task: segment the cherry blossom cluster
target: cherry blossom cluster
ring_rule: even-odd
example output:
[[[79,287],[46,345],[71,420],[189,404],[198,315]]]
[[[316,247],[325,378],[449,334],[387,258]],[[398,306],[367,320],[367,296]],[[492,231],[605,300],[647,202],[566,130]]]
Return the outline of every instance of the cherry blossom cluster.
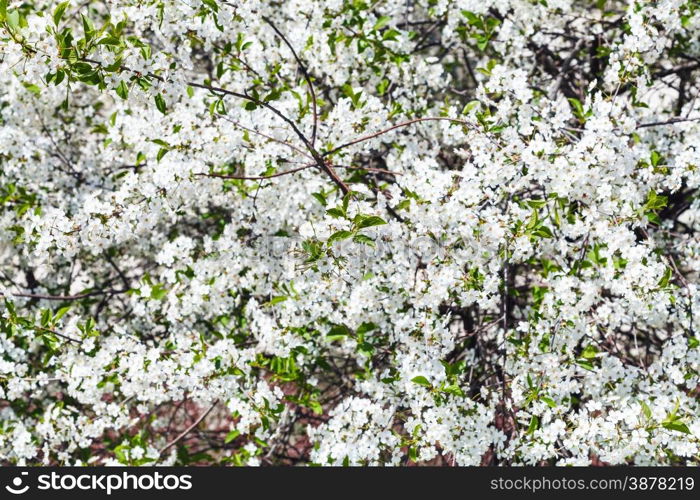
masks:
[[[592,465],[700,465],[700,36],[700,0],[286,0],[0,0],[0,462],[12,464],[109,465]]]

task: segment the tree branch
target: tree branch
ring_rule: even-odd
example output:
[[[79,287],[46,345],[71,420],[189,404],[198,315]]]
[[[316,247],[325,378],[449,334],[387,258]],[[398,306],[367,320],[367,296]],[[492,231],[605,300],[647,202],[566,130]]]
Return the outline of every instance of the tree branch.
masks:
[[[273,178],[295,173],[309,168],[316,164],[309,164],[294,169],[265,176],[242,176],[222,174],[198,173],[193,175],[207,177],[227,179],[250,180],[261,180]]]
[[[286,38],[278,29],[268,17],[262,15],[262,18],[266,23],[270,25],[275,32],[283,41],[291,51],[295,59],[303,74],[309,88],[313,105],[313,127],[311,139],[311,145],[315,147],[315,143],[317,132],[318,117],[317,102],[314,87],[307,69],[291,44]]]
[[[181,433],[173,440],[164,446],[159,452],[160,455],[176,444],[182,439],[198,425],[203,421],[205,417],[209,414],[218,403],[220,400],[216,399],[209,408],[205,411],[186,429]]]
[[[387,133],[396,129],[401,128],[416,123],[428,121],[447,121],[455,123],[458,123],[469,126],[472,124],[463,120],[446,117],[425,117],[423,118],[418,118],[403,122],[377,132],[354,140],[343,144],[329,151],[325,152],[322,156],[329,156],[345,148],[371,139]]]

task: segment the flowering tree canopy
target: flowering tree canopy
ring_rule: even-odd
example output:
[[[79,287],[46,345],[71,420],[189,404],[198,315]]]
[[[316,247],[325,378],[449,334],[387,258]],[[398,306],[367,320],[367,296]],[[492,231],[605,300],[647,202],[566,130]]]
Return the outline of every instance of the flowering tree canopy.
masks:
[[[697,283],[700,270],[700,86],[700,1],[536,0],[111,0],[0,0],[0,459],[7,464],[320,464],[325,465],[698,464],[700,459],[700,300]]]

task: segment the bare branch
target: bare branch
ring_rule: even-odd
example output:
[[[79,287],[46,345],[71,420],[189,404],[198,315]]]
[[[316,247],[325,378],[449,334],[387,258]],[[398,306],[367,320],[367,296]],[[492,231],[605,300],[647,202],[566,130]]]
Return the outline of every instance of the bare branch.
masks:
[[[176,444],[182,439],[206,418],[206,417],[213,409],[217,405],[220,400],[216,399],[207,410],[202,413],[190,426],[181,433],[173,440],[164,446],[159,452],[160,455]]]
[[[272,27],[272,28],[288,47],[292,53],[306,80],[311,95],[313,106],[313,127],[311,139],[311,145],[315,147],[315,143],[317,132],[318,119],[317,102],[314,87],[307,69],[291,44],[286,38],[278,29],[268,17],[263,16],[262,19]]]
[[[396,129],[401,128],[416,123],[428,121],[447,121],[468,126],[473,125],[468,122],[463,120],[446,117],[425,117],[423,118],[418,118],[403,122],[377,132],[354,140],[343,144],[329,151],[325,152],[322,156],[329,156],[345,148],[371,139],[387,133]]]
[[[193,175],[207,177],[227,179],[248,180],[261,180],[273,178],[295,173],[302,171],[316,165],[314,164],[309,164],[294,169],[265,176],[244,176],[221,174],[199,173]]]
[[[700,117],[697,118],[675,118],[664,121],[644,123],[637,125],[636,129],[637,128],[644,128],[660,126],[669,125],[678,123],[689,122],[700,121]]]

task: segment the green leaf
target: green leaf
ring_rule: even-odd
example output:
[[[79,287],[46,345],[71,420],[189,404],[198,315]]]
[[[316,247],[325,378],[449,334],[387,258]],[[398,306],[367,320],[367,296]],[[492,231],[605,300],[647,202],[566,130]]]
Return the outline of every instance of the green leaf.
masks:
[[[480,106],[480,101],[476,100],[472,100],[466,104],[462,112],[462,114],[468,114],[473,110],[479,106]]]
[[[150,297],[155,300],[160,300],[164,298],[167,294],[167,289],[165,289],[162,284],[157,284],[152,287]]]
[[[669,283],[672,276],[672,269],[668,266],[665,270],[664,274],[658,283],[658,287],[662,289],[667,287]]]
[[[474,13],[470,11],[464,10],[461,11],[461,14],[467,18],[469,24],[473,26],[477,26],[480,25],[481,21],[480,17]]]
[[[368,332],[377,329],[378,327],[375,323],[369,322],[363,322],[356,330],[358,335],[363,335]]]
[[[283,296],[276,296],[271,298],[271,300],[264,304],[267,306],[271,306],[285,301],[289,299],[289,296],[285,296],[281,295]]]
[[[52,312],[48,309],[47,309],[42,312],[41,319],[41,325],[44,327],[48,327],[51,321],[52,316]]]
[[[352,195],[352,193],[348,193],[343,197],[342,204],[342,209],[345,217],[347,215],[350,199]]]
[[[430,383],[426,377],[422,376],[417,376],[410,380],[419,385],[420,385],[428,387],[432,387],[431,383]]]
[[[533,434],[539,427],[539,419],[538,417],[533,415],[530,420],[530,422],[528,427],[527,434]]]
[[[376,245],[375,241],[373,239],[366,235],[362,234],[358,234],[353,237],[354,242],[367,245],[371,247],[375,247]]]
[[[27,82],[23,82],[23,86],[29,91],[36,96],[40,96],[41,90],[37,85]]]
[[[317,261],[322,257],[323,253],[323,243],[315,239],[306,239],[302,244],[302,248],[308,256],[305,262],[310,263]]]
[[[590,361],[582,360],[577,360],[576,363],[583,368],[590,371],[593,371],[595,367],[594,366]]]
[[[323,415],[323,410],[322,406],[318,401],[312,400],[313,401],[309,401],[309,406],[315,414],[319,415]]]
[[[218,12],[218,6],[215,0],[202,0],[202,4],[203,3],[209,7],[213,12]]]
[[[546,200],[532,199],[526,201],[527,205],[532,208],[534,209],[538,209],[543,207],[547,204]]]
[[[128,97],[128,87],[126,83],[122,80],[120,83],[116,88],[116,92],[119,97],[123,99],[127,99]]]
[[[595,358],[598,352],[598,350],[595,346],[591,345],[587,345],[584,349],[581,354],[581,358],[588,360],[592,359],[596,359]]]
[[[382,36],[382,40],[387,41],[395,41],[400,33],[399,31],[393,28],[390,28],[384,32]]]
[[[325,212],[329,215],[335,218],[340,218],[344,217],[344,213],[341,209],[337,208],[330,208]]]
[[[166,113],[166,104],[164,99],[160,93],[155,96],[155,100],[156,106],[159,111],[164,114]]]
[[[353,234],[351,231],[343,230],[339,231],[338,231],[331,235],[328,239],[328,245],[330,245],[335,241],[339,241],[344,240],[351,237]]]
[[[545,403],[551,408],[555,408],[557,406],[556,402],[553,399],[546,396],[543,396],[539,399]]]
[[[364,228],[386,224],[386,222],[381,217],[375,216],[369,216],[359,215],[355,217],[355,223],[358,229],[362,229]]]
[[[399,202],[395,208],[396,211],[398,211],[410,209],[411,204],[411,200],[409,199],[404,199],[400,203]]]
[[[82,22],[83,24],[83,28],[85,35],[86,39],[88,40],[92,39],[95,30],[92,22],[89,18],[82,14],[81,15]]]
[[[574,98],[567,98],[573,108],[574,114],[581,122],[585,122],[585,114],[582,103],[578,99]]]
[[[57,86],[64,80],[65,76],[65,71],[60,69],[58,69],[53,79],[53,83]]]
[[[239,430],[233,430],[230,432],[225,436],[224,443],[227,444],[234,440],[235,439],[241,434]]]
[[[114,449],[114,452],[115,456],[119,462],[124,464],[128,463],[128,458],[127,460],[126,454],[124,450],[128,447],[121,445]]]
[[[451,394],[455,396],[464,397],[465,395],[461,388],[455,384],[454,384],[446,386],[443,390],[443,391],[449,394]]]
[[[326,198],[325,197],[322,193],[316,192],[311,195],[317,200],[318,200],[321,205],[325,207],[327,204]]]
[[[111,36],[107,36],[98,41],[98,45],[100,45],[119,46],[121,44],[121,40],[119,38]]]
[[[648,192],[646,203],[645,201],[645,210],[659,210],[664,208],[667,206],[668,198],[662,195],[658,195],[657,193],[652,190]]]
[[[666,421],[661,424],[665,429],[680,432],[686,434],[690,434],[690,431],[686,424],[683,423],[676,420]]]
[[[55,9],[53,13],[53,20],[55,25],[58,26],[61,21],[66,9],[70,5],[70,1],[65,1],[61,3],[55,8]]]
[[[652,417],[652,412],[650,408],[646,402],[642,401],[641,402],[641,406],[643,413],[647,419],[649,421]]]
[[[19,11],[15,9],[8,14],[7,13],[6,20],[8,25],[11,29],[15,29],[19,27],[20,23],[20,15]]]
[[[645,214],[645,215],[649,221],[653,224],[657,226],[661,224],[661,220],[659,216],[653,212],[649,212]]]
[[[55,313],[55,314],[53,318],[53,322],[56,323],[71,309],[71,306],[65,306],[61,308]]]
[[[340,324],[332,326],[328,333],[326,337],[329,341],[338,340],[350,336],[351,332],[349,328],[346,325]]]
[[[552,231],[547,227],[545,226],[541,226],[536,229],[533,232],[534,235],[544,238],[550,238],[554,237]]]
[[[391,17],[387,16],[381,16],[376,22],[373,27],[373,30],[379,30],[387,25],[391,19]]]

